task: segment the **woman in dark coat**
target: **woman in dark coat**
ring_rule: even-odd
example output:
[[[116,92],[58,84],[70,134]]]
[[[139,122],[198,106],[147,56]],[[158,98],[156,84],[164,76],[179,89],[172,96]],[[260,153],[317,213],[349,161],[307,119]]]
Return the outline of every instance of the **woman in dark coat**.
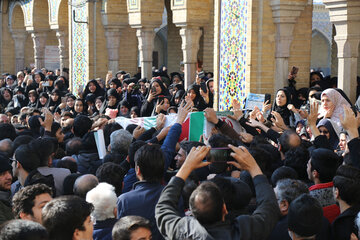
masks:
[[[153,78],[150,85],[150,89],[146,97],[146,100],[144,100],[140,113],[142,117],[144,117],[151,116],[153,112],[158,98],[161,97],[168,96],[170,95],[168,91],[161,80],[158,78]]]
[[[89,81],[86,86],[82,97],[85,99],[87,95],[87,94],[92,93],[96,95],[96,97],[100,96],[104,96],[105,95],[105,91],[103,90],[95,79],[93,79]]]
[[[272,110],[279,113],[282,118],[283,118],[284,122],[287,126],[291,126],[294,121],[294,117],[292,112],[288,109],[288,105],[291,103],[291,99],[290,94],[286,89],[279,89],[276,94],[276,98],[274,102],[273,108]],[[270,114],[269,119],[273,118],[272,114],[271,116]]]
[[[200,94],[200,85],[193,84],[188,87],[187,94],[193,102],[194,104],[194,109],[195,107],[198,111],[202,111],[208,107],[208,106],[201,95]]]

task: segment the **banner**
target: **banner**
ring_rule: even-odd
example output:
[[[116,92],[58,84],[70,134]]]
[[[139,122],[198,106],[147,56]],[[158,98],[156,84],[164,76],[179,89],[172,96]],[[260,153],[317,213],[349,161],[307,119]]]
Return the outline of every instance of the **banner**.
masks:
[[[189,113],[182,125],[182,132],[180,136],[179,141],[181,141],[186,138],[189,141],[199,141],[201,134],[208,138],[214,125],[214,124],[208,122],[205,117],[203,112],[192,112],[194,113]],[[152,117],[148,117],[136,118],[131,119],[123,117],[118,117],[114,120],[124,128],[124,129],[131,124],[139,125],[147,130],[151,128],[156,126],[156,116]],[[240,124],[236,121],[226,116],[228,115],[232,115],[232,112],[216,112],[219,119],[225,122],[234,129],[238,133],[244,131]],[[167,127],[172,125],[176,122],[177,114],[170,114],[166,115],[166,119],[164,127]]]

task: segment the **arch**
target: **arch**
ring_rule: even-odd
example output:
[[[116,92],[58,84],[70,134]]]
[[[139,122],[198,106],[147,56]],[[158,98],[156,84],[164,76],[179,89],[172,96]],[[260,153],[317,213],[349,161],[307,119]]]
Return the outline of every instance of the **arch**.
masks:
[[[322,32],[317,30],[318,29],[314,29],[312,35],[311,57],[311,68],[314,69],[321,69],[324,73],[326,75],[330,75],[331,71],[331,44],[330,44],[328,39]]]
[[[101,10],[102,16],[102,21],[104,26],[110,26],[127,25],[128,23],[127,3],[126,0],[102,0],[102,6]]]
[[[156,35],[154,41],[154,51],[157,51],[159,55],[158,56],[158,67],[162,67],[160,66],[165,65],[167,66],[167,41],[168,43],[167,36],[167,25],[166,25],[162,27],[158,29],[157,28]]]
[[[49,19],[49,8],[48,1],[46,0],[33,0],[32,20],[32,26],[33,30],[45,30],[50,29],[50,26],[49,21],[45,21]]]
[[[9,7],[9,27],[11,33],[14,30],[25,30],[25,11],[22,4],[19,2],[11,2],[10,6]]]
[[[316,36],[318,34],[319,34],[324,38],[325,38],[330,46],[331,46],[332,42],[332,39],[329,39],[325,33],[320,29],[316,28],[312,29],[312,38]]]

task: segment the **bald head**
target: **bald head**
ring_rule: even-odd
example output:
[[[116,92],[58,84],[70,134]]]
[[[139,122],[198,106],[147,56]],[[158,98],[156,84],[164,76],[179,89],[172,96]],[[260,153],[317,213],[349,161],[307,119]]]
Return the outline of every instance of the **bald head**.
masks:
[[[300,146],[301,142],[301,140],[300,138],[295,131],[291,130],[287,130],[283,132],[279,139],[280,148],[281,146],[280,151],[284,154],[290,149]]]
[[[78,177],[75,182],[73,190],[74,194],[80,197],[85,199],[87,192],[88,192],[94,188],[99,184],[97,177],[91,174],[85,174],[85,175]]]
[[[4,139],[0,141],[0,152],[4,153],[5,154],[9,157],[12,157],[13,153],[12,141],[11,140],[7,138],[8,139]]]

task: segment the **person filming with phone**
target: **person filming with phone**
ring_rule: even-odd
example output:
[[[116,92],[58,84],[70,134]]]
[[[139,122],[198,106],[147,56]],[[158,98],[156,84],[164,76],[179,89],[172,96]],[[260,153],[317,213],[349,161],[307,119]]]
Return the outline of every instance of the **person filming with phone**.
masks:
[[[214,183],[207,181],[200,184],[191,195],[190,200],[190,207],[193,217],[181,217],[177,211],[177,205],[185,182],[193,170],[212,164],[203,160],[211,148],[204,146],[193,148],[178,172],[170,181],[164,189],[156,206],[155,213],[156,221],[159,229],[162,235],[170,239],[266,239],[279,218],[280,211],[274,193],[265,176],[258,165],[255,160],[245,147],[236,147],[230,144],[228,147],[232,150],[231,155],[236,161],[229,163],[238,168],[249,172],[253,180],[256,192],[257,207],[252,215],[242,215],[237,217],[231,222],[226,221],[225,218],[228,212],[219,188]]]

